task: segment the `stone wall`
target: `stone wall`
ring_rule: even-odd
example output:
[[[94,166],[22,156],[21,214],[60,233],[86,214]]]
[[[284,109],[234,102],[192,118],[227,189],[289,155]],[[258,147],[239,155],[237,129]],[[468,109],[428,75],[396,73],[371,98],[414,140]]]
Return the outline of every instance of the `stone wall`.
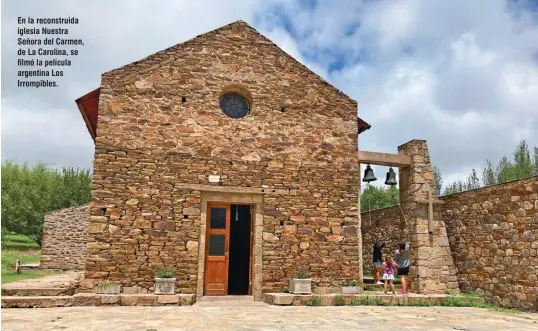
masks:
[[[153,269],[162,263],[179,271],[177,289],[181,293],[195,293],[197,284],[196,253],[201,234],[201,191],[184,189],[184,184],[219,185],[223,188],[281,189],[291,194],[263,195],[262,281],[264,292],[280,290],[300,263],[307,265],[316,286],[338,284],[341,278],[359,278],[358,217],[359,166],[357,160],[357,103],[311,72],[243,22],[237,22],[113,71],[102,75],[95,155],[90,224],[89,255],[85,275],[87,279],[107,279],[146,288],[153,286]],[[230,119],[219,109],[219,98],[225,91],[236,91],[246,96],[251,105],[251,113],[243,119]],[[221,176],[218,184],[207,181],[210,175]]]
[[[436,217],[441,217],[445,224],[453,260],[457,270],[457,280],[462,291],[484,290],[496,303],[506,307],[534,310],[538,308],[538,182],[538,176],[503,184],[441,197],[445,204],[434,206]],[[389,243],[398,242],[399,224],[398,207],[392,207],[373,211],[361,213],[362,223],[364,273],[372,272],[372,246],[375,240],[383,240]],[[370,215],[373,222],[371,227],[369,221]]]
[[[87,230],[89,218],[89,205],[64,209],[45,214],[41,253],[40,267],[45,268],[71,270],[84,270],[86,254],[86,247],[88,239]]]
[[[462,290],[482,289],[497,303],[507,307],[538,310],[538,279],[538,177],[530,178],[489,187],[450,195],[441,199],[447,203],[441,206],[448,232],[450,244],[458,271],[458,281]]]
[[[361,219],[362,237],[363,273],[372,275],[374,270],[373,261],[373,245],[376,241],[385,244],[383,251],[383,258],[389,254],[392,256],[398,245],[401,241],[401,223],[400,214],[401,216],[400,206],[394,206],[392,207],[374,210],[370,212],[361,212]]]

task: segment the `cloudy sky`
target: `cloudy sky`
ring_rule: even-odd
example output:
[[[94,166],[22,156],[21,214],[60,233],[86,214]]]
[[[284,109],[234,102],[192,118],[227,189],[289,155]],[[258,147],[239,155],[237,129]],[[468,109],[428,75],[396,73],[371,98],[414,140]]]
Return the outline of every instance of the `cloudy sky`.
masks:
[[[504,155],[510,156],[519,140],[524,139],[532,146],[538,146],[538,0],[367,0],[297,1],[275,0],[252,0],[142,1],[3,0],[1,22],[2,51],[1,120],[2,160],[13,159],[20,163],[42,161],[58,167],[67,166],[92,168],[93,142],[73,100],[100,86],[100,74],[239,19],[243,19],[286,51],[359,102],[359,116],[371,124],[373,128],[361,135],[360,150],[396,153],[397,146],[412,139],[427,139],[433,163],[442,169],[445,183],[465,178],[472,168],[483,169],[486,159],[497,161]],[[17,21],[18,17],[78,17],[80,24],[69,27],[70,35],[85,40],[78,57],[71,57],[73,64],[59,81],[59,89],[17,88]],[[383,177],[386,169],[375,169],[378,178]]]

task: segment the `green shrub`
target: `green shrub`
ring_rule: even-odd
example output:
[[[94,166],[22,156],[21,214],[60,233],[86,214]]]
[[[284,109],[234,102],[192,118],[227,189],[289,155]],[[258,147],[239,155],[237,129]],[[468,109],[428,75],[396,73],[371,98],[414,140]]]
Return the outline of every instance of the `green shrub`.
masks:
[[[386,303],[378,297],[372,298],[368,296],[361,296],[357,299],[355,299],[351,301],[351,305],[356,306],[387,306],[392,304]]]
[[[350,304],[353,306],[357,306],[372,305],[370,301],[370,300],[369,296],[361,296],[357,299],[353,299]]]
[[[309,277],[308,273],[307,273],[303,271],[299,271],[295,273],[294,278],[295,279],[308,279]]]
[[[282,289],[284,293],[289,293],[289,286],[288,285],[284,285]]]
[[[310,306],[321,306],[321,297],[319,296],[313,296],[308,300],[307,305]]]
[[[342,284],[343,287],[355,287],[363,285],[361,281],[352,280],[350,281],[343,281]]]
[[[334,305],[337,306],[344,306],[345,304],[345,300],[343,296],[338,295],[334,297]]]
[[[165,267],[160,267],[155,270],[155,274],[157,278],[175,278],[175,274],[173,270]]]

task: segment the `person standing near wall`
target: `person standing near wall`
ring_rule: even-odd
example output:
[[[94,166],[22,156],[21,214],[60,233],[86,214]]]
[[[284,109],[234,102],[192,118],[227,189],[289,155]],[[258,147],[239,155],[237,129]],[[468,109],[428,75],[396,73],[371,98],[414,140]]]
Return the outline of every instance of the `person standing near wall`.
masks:
[[[384,243],[375,242],[373,246],[373,253],[374,273],[374,284],[380,285],[383,284],[380,280],[380,273],[382,265],[382,250],[385,245]]]
[[[405,243],[400,243],[398,248],[395,253],[395,257],[394,260],[398,263],[397,273],[401,280],[402,286],[402,290],[398,294],[404,295],[408,294],[407,287],[407,279],[409,272],[410,261],[409,256],[409,251],[410,241]]]

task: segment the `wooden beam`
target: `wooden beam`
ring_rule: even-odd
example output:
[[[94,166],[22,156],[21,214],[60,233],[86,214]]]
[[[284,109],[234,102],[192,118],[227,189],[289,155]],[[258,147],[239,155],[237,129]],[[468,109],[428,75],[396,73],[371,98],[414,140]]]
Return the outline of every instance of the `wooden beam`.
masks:
[[[259,194],[274,195],[297,195],[297,190],[284,189],[268,188],[237,187],[229,186],[203,185],[204,184],[175,184],[174,187],[181,189],[190,189],[200,191],[216,192],[233,193]]]
[[[411,164],[411,160],[408,155],[394,154],[382,153],[363,151],[359,151],[358,154],[359,163],[377,165],[399,167],[406,167]]]

